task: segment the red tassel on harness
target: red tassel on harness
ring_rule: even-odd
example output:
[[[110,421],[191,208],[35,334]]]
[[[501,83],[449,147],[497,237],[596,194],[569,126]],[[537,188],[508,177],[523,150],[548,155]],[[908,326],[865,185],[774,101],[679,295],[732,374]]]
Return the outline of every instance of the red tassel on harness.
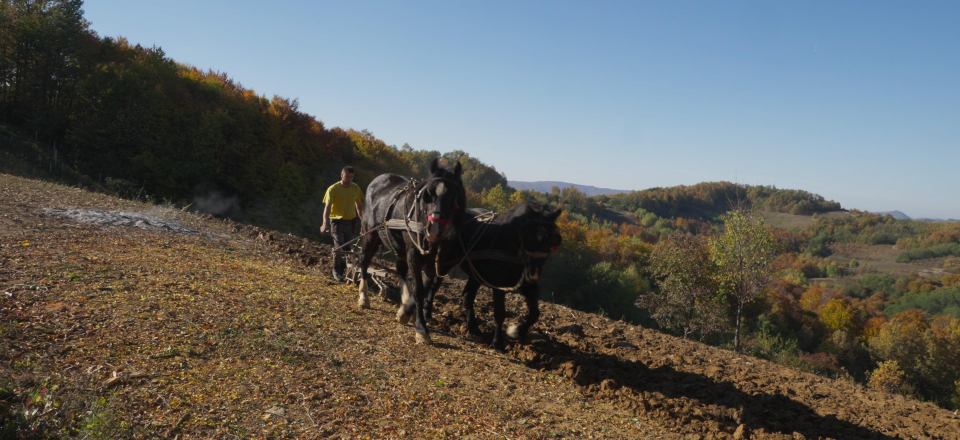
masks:
[[[447,225],[451,224],[447,220],[443,219],[437,219],[431,215],[429,216],[428,217],[428,221],[431,222],[438,223],[442,225]]]
[[[555,253],[561,248],[558,246],[555,246],[551,247],[551,253]]]

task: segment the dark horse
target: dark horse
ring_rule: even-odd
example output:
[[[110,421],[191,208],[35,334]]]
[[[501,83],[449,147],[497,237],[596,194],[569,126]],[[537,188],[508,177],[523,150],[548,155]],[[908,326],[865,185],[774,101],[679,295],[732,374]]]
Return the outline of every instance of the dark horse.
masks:
[[[456,229],[463,216],[461,207],[465,206],[466,199],[461,177],[462,169],[459,161],[452,172],[439,166],[438,158],[430,163],[430,177],[422,183],[393,173],[381,175],[372,181],[368,187],[362,220],[363,230],[368,232],[362,238],[361,280],[359,286],[360,296],[358,302],[361,308],[369,308],[368,287],[371,281],[368,269],[374,255],[382,244],[386,244],[397,256],[396,268],[401,280],[404,303],[410,298],[407,278],[408,270],[412,268],[415,287],[415,318],[416,340],[418,344],[431,344],[422,309],[428,292],[424,284],[424,272],[428,280],[435,280],[435,263],[440,241],[453,239],[456,235]],[[408,316],[398,316],[402,324],[407,322]]]
[[[562,241],[556,221],[561,212],[560,208],[553,210],[540,202],[529,202],[517,206],[487,221],[482,220],[490,211],[472,209],[468,210],[467,217],[458,229],[458,238],[441,244],[439,275],[443,275],[457,265],[470,277],[463,290],[463,301],[469,333],[480,338],[481,332],[474,310],[474,303],[479,287],[484,286],[492,289],[493,295],[495,327],[493,341],[494,348],[502,352],[505,347],[503,324],[506,316],[505,303],[505,291],[517,291],[524,296],[528,315],[518,324],[511,325],[506,333],[511,337],[522,340],[539,318],[539,278],[547,257],[558,249]],[[440,282],[433,282],[426,303],[424,312],[426,319],[431,317],[433,298],[440,286]],[[400,313],[412,314],[415,305],[407,301],[401,308]]]

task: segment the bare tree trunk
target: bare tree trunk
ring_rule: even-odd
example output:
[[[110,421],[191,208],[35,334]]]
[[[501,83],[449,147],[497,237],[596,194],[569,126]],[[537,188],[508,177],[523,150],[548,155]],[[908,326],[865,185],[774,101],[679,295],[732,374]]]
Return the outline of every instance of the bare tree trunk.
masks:
[[[740,353],[741,316],[743,307],[746,300],[746,290],[744,272],[744,263],[741,250],[741,258],[738,259],[738,282],[736,286],[737,294],[737,304],[735,340],[735,352]]]
[[[735,352],[740,353],[740,345],[741,323],[741,317],[743,306],[743,301],[739,299],[737,307],[736,319],[735,344]]]

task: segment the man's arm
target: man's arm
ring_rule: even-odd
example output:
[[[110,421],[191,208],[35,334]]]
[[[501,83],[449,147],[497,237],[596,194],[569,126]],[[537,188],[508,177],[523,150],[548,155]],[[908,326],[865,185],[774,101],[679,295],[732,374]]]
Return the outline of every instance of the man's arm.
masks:
[[[363,202],[361,201],[357,201],[355,202],[357,213],[357,217],[361,219],[362,221]]]
[[[323,215],[323,223],[319,232],[323,233],[327,232],[330,228],[330,221],[329,217],[331,208],[331,204],[327,203],[324,210]]]

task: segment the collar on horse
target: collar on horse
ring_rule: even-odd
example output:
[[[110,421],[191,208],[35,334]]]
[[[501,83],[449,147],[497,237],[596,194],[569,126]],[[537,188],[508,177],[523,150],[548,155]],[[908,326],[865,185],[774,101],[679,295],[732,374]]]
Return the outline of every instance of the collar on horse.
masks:
[[[427,187],[426,183],[433,181],[439,181],[451,184],[454,188],[459,189],[461,184],[444,177],[432,177],[424,181],[424,186],[416,192],[413,203],[410,209],[402,219],[390,219],[397,204],[404,195],[419,184],[415,179],[410,179],[404,187],[397,191],[388,209],[384,220],[379,229],[384,232],[388,230],[399,230],[404,231],[408,234],[420,253],[425,255],[431,252],[429,244],[421,242],[426,241],[425,226],[418,221],[422,216],[420,209],[420,204],[423,192]],[[427,221],[449,226],[451,221],[436,218],[428,214]],[[393,252],[397,255],[396,246],[389,234],[383,234],[385,240]],[[455,211],[460,209],[459,203],[455,202]]]

